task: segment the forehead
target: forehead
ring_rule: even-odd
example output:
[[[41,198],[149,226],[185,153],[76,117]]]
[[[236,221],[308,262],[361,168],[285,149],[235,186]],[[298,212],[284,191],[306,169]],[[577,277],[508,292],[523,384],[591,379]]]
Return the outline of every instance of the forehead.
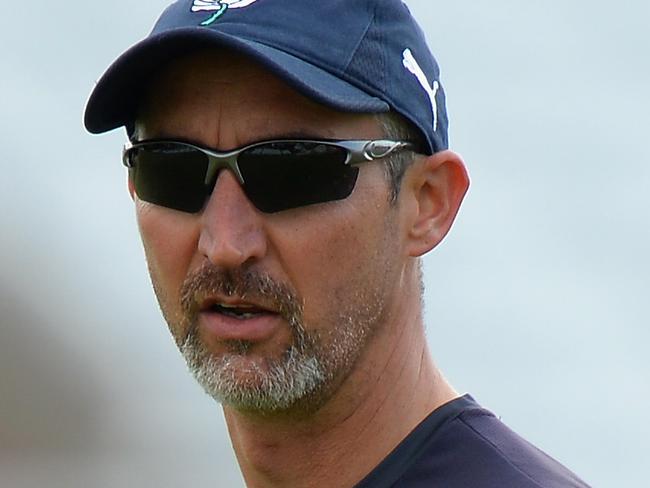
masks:
[[[186,132],[195,132],[199,129],[206,144],[213,146],[235,145],[265,138],[302,135],[344,139],[380,137],[381,129],[375,114],[355,114],[339,112],[311,100],[292,88],[282,80],[246,57],[232,52],[211,50],[196,53],[177,60],[160,70],[148,85],[140,106],[136,123],[137,131],[147,137],[187,137]]]

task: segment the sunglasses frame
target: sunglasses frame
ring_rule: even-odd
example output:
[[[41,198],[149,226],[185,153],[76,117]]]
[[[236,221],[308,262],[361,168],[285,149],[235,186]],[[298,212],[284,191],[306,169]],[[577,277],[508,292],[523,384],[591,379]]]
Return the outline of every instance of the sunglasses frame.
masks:
[[[296,139],[279,139],[260,141],[229,151],[218,151],[181,140],[167,139],[153,139],[134,142],[130,141],[125,144],[122,153],[122,163],[129,169],[135,168],[135,164],[132,160],[132,155],[137,149],[156,144],[175,144],[196,150],[208,157],[208,165],[204,182],[207,186],[213,180],[220,169],[230,169],[241,185],[245,187],[245,181],[238,165],[238,158],[240,154],[255,147],[278,143],[301,143],[326,145],[344,149],[348,153],[343,165],[356,166],[365,163],[379,160],[401,150],[416,150],[416,146],[412,142],[383,139],[364,140]]]

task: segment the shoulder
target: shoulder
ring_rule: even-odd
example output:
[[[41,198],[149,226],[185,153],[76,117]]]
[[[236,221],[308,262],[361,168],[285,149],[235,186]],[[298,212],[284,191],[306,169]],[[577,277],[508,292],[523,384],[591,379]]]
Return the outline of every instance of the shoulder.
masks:
[[[515,433],[489,411],[477,406],[465,410],[445,425],[438,436],[434,436],[414,467],[412,474],[420,479],[435,472],[440,473],[447,486],[468,486],[486,488],[505,488],[509,487],[526,488],[549,488],[588,487],[577,476],[551,457]],[[418,485],[406,483],[395,485],[414,487]]]
[[[358,485],[362,487],[427,488],[431,487],[464,488],[584,488],[589,486],[561,464],[511,430],[492,413],[478,405],[469,395],[453,401],[434,412],[413,431],[377,468],[373,474],[379,474],[372,483]]]

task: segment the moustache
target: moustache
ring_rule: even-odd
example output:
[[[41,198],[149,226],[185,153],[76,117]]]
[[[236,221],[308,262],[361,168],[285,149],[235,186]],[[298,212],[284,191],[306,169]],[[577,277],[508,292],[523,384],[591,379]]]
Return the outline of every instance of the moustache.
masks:
[[[208,264],[187,276],[181,287],[181,307],[186,317],[193,322],[199,312],[202,302],[211,296],[220,295],[242,299],[273,311],[281,316],[292,325],[301,320],[303,308],[302,302],[295,291],[287,284],[276,281],[269,275],[255,270],[239,268],[235,269],[228,269]]]

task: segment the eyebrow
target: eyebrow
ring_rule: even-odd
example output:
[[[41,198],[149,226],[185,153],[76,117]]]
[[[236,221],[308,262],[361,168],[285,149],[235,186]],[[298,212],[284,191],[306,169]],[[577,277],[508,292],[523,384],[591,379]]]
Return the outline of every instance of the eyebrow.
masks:
[[[312,132],[308,132],[303,130],[296,130],[296,131],[277,133],[273,133],[256,139],[237,147],[242,147],[260,142],[275,140],[291,140],[295,139],[300,140],[338,140],[343,138],[337,138],[331,137],[331,134],[316,134]],[[163,133],[155,137],[142,139],[138,137],[129,140],[132,143],[136,143],[152,141],[163,141],[161,140],[184,142],[202,147],[210,147],[197,140],[169,135]],[[236,148],[224,149],[227,150],[234,149]]]
[[[294,131],[276,134],[271,137],[273,139],[320,139],[329,138],[322,134],[316,134],[312,132],[308,132],[304,130],[298,130]]]

